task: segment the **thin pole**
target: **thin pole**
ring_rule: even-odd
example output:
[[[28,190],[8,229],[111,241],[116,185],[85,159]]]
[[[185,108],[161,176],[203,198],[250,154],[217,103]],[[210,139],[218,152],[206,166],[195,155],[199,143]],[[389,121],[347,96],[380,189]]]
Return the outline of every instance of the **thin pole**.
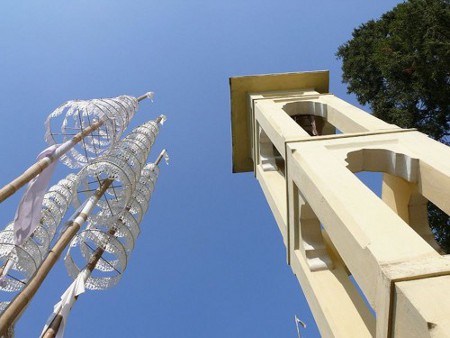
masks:
[[[146,98],[149,98],[151,100],[153,99],[154,93],[152,92],[148,92],[143,95],[138,97],[137,100],[139,102],[140,102]]]
[[[84,270],[79,273],[84,273],[85,283],[101,258],[105,250],[103,247],[98,247],[94,252],[90,258]],[[55,338],[60,328],[63,318],[63,317],[60,313],[61,309],[52,320],[48,327],[42,336],[42,338]],[[166,149],[163,149],[159,155],[154,163],[157,167],[161,161],[166,153]],[[109,235],[114,236],[118,228],[114,227],[108,232]],[[127,211],[131,210],[130,209],[129,205],[124,209]],[[75,302],[78,298],[78,296],[75,296]],[[159,117],[158,124],[161,120]],[[122,222],[121,220],[118,221]]]
[[[165,150],[164,148],[157,158],[154,164],[155,164],[157,167],[164,156],[166,152],[166,148]]]
[[[12,195],[38,175],[52,163],[59,159],[64,154],[71,149],[84,138],[91,133],[99,128],[104,124],[105,120],[98,120],[82,131],[78,133],[70,140],[60,145],[52,156],[48,156],[43,158],[31,166],[15,179],[0,189],[0,203],[2,202]],[[138,98],[138,103],[148,97],[151,99],[153,93],[146,93]]]
[[[0,317],[0,336],[6,334],[7,330],[17,320],[19,316],[32,299],[35,294],[50,271],[59,258],[61,254],[73,238],[77,233],[81,226],[86,220],[96,205],[113,181],[112,179],[106,179],[96,191],[94,195],[90,198],[76,218],[71,222],[50,251],[33,277],[20,293],[14,298],[5,310]]]
[[[52,156],[47,156],[38,161],[26,170],[18,177],[0,189],[0,203],[12,195],[16,192],[23,186],[29,182],[38,175],[46,168],[52,163],[54,162],[83,139],[83,138],[99,128],[104,123],[103,119],[95,122],[91,125],[85,129],[74,136],[71,140],[66,142],[59,146],[55,152]]]
[[[85,283],[101,258],[105,250],[104,248],[98,247],[94,252],[90,258],[84,270],[79,273],[84,273],[84,283]],[[57,313],[42,336],[42,338],[55,338],[60,328],[62,322],[63,316],[59,313]],[[118,228],[113,228],[108,232],[110,236],[114,236]],[[78,296],[75,296],[75,302],[78,298]]]

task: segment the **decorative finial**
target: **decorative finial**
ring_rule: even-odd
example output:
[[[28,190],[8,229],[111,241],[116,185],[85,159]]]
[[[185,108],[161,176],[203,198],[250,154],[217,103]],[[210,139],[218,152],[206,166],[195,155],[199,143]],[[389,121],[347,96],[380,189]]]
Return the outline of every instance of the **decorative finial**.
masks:
[[[144,95],[153,102],[154,94],[155,93],[151,91],[144,94]]]

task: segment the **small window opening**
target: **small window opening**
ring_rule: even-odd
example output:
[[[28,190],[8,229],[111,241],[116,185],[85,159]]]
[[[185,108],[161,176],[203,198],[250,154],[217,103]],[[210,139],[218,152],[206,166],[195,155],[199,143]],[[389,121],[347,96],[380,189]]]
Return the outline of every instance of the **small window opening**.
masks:
[[[278,171],[285,178],[285,161],[281,154],[271,141],[265,132],[262,128],[260,128],[259,139],[259,163],[264,171]]]
[[[314,115],[292,115],[291,118],[298,124],[311,136],[316,136],[320,135],[318,131],[316,120]]]
[[[278,173],[279,172],[284,178],[285,176],[285,161],[284,159],[275,146],[273,146],[273,149],[275,161]]]
[[[330,135],[336,134],[336,129],[334,125],[330,124],[327,120],[327,105],[319,102],[311,101],[299,101],[297,102],[292,102],[284,105],[283,110],[306,132],[311,136]]]
[[[355,280],[341,256],[334,245],[332,240],[326,230],[326,226],[321,222],[312,208],[300,191],[297,185],[293,182],[294,210],[293,208],[294,224],[294,248],[296,255],[302,257],[312,273],[317,273],[318,282],[322,278],[333,278],[343,286],[342,291],[346,293],[353,303],[356,309],[361,315],[366,325],[371,332],[375,330],[375,311],[368,302],[366,297]]]
[[[428,214],[428,222],[434,236],[436,240],[441,248],[446,254],[450,254],[450,218],[448,214],[447,214],[431,202],[428,202],[427,208]]]

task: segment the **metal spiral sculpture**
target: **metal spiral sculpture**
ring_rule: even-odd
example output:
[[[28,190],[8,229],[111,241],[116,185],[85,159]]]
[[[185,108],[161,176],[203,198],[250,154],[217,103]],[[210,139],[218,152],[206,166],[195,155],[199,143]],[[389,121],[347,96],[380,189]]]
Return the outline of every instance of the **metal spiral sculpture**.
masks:
[[[79,100],[68,101],[59,107],[49,115],[45,123],[46,128],[45,139],[49,145],[57,143],[62,144],[71,140],[74,135],[96,124],[99,125],[97,129],[83,139],[82,143],[77,145],[61,156],[61,161],[71,168],[80,168],[89,163],[107,150],[111,145],[118,141],[134,115],[138,107],[138,99],[130,96],[121,96],[107,99]]]
[[[61,297],[61,301],[54,306],[54,310],[41,333],[41,338],[49,338],[62,337],[69,313],[80,294],[84,292],[86,288],[93,290],[102,290],[116,285],[120,279],[126,267],[127,257],[133,248],[136,237],[139,232],[139,223],[148,206],[159,172],[158,164],[163,157],[168,158],[164,149],[154,164],[148,164],[142,169],[139,181],[131,199],[114,223],[101,223],[90,222],[87,229],[83,231],[74,238],[66,255],[65,261],[69,274],[74,280]],[[76,249],[78,258],[74,258]],[[149,192],[143,194],[142,191]]]
[[[13,292],[19,291],[36,271],[49,249],[50,244],[55,235],[57,228],[73,200],[79,181],[77,175],[69,174],[67,177],[59,181],[56,185],[52,186],[44,196],[42,206],[40,223],[36,228],[31,236],[22,245],[16,245],[14,239],[13,223],[9,223],[4,230],[0,232],[0,260],[2,263],[0,285],[0,290],[4,291]]]
[[[0,291],[19,291],[11,301],[0,302],[0,336],[10,332],[19,316],[25,309],[69,242],[80,243],[81,258],[89,259],[87,266],[78,275],[75,282],[83,287],[86,282],[94,288],[103,289],[116,284],[126,266],[127,256],[132,249],[139,233],[139,224],[147,208],[157,174],[157,166],[145,166],[148,155],[165,117],[161,116],[136,128],[124,139],[119,140],[138,107],[138,103],[146,98],[152,99],[154,93],[150,92],[136,98],[130,96],[82,101],[69,101],[58,108],[47,117],[45,139],[51,146],[40,153],[35,163],[16,178],[0,189],[0,203],[28,183],[28,187],[19,204],[14,222],[9,224],[0,234]],[[58,159],[71,168],[83,168],[78,175],[70,175],[45,192]],[[54,238],[71,202],[79,208],[60,230],[58,238]],[[70,307],[64,302],[63,310],[56,313],[63,315]],[[89,225],[77,236],[78,232],[87,221]],[[97,272],[111,274],[108,276],[96,276]],[[65,295],[73,301],[77,298]],[[48,334],[53,337],[51,328]],[[60,322],[53,325],[65,325]]]
[[[118,283],[126,267],[128,256],[134,248],[135,241],[140,232],[139,224],[147,210],[159,172],[158,166],[152,163],[145,166],[142,171],[137,185],[128,204],[117,216],[114,222],[103,222],[96,219],[90,221],[86,229],[76,236],[72,242],[65,258],[65,263],[69,274],[74,280],[85,267],[96,258],[94,257],[101,251],[101,258],[98,258],[96,264],[92,266],[85,282],[86,288],[93,290],[101,290],[109,288]]]
[[[97,217],[97,220],[105,220],[112,221],[112,217],[117,217],[131,198],[132,193],[135,189],[137,183],[148,156],[150,150],[159,132],[159,125],[165,121],[165,117],[162,115],[155,120],[147,122],[136,128],[126,137],[113,146],[110,151],[83,168],[79,175],[81,181],[79,198],[88,198],[97,187],[105,180],[113,180],[112,184],[106,191],[101,200],[97,203],[97,207],[93,212],[91,218]]]

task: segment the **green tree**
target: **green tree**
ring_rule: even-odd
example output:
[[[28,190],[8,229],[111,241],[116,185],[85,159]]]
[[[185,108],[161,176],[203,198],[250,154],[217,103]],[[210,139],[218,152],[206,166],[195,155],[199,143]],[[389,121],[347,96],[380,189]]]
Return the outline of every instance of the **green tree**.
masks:
[[[349,93],[354,93],[360,103],[370,105],[374,115],[386,121],[404,128],[415,128],[448,145],[450,133],[450,0],[411,0],[400,4],[377,20],[371,20],[355,29],[350,40],[339,47],[337,55],[343,62],[343,82],[347,83]],[[445,250],[450,253],[450,217],[429,203],[429,221],[438,241]]]

